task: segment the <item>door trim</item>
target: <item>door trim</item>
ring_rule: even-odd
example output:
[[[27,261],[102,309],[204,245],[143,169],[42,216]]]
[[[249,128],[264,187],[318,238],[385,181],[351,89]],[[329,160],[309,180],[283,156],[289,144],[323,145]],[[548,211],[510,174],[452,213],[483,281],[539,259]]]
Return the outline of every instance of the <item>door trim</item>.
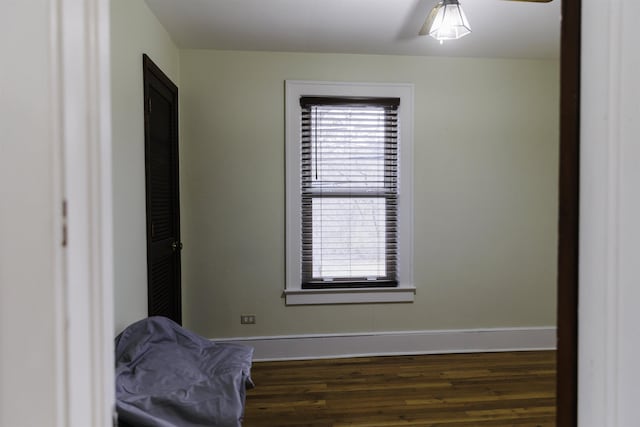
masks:
[[[110,2],[106,0],[54,0],[50,6],[51,34],[50,38],[51,80],[56,135],[52,135],[55,156],[60,155],[60,160],[53,163],[62,184],[61,194],[56,194],[58,211],[62,213],[66,245],[54,253],[55,260],[62,272],[60,299],[53,302],[63,318],[53,326],[61,355],[55,399],[59,414],[57,425],[69,427],[111,426],[115,402],[114,384],[113,265],[113,222],[111,145],[111,95],[109,41],[110,25],[109,16]]]
[[[577,426],[578,330],[579,201],[580,155],[580,72],[581,50],[581,0],[562,0],[561,42],[560,147],[559,198],[559,221],[557,307],[557,425],[563,427]]]

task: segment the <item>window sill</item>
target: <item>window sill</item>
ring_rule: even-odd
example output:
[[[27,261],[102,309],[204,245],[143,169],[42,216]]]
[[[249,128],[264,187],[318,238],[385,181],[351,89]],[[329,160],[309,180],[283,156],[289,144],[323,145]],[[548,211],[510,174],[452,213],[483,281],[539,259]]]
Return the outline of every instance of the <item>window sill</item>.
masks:
[[[285,301],[286,305],[309,305],[332,304],[382,303],[400,303],[413,302],[416,291],[415,286],[403,286],[405,287],[383,288],[361,288],[339,289],[289,289],[284,291]]]

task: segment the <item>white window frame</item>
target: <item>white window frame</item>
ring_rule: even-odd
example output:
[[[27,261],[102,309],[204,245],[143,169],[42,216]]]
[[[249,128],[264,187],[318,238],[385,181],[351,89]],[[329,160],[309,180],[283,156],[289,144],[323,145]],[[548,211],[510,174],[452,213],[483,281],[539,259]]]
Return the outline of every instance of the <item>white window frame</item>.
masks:
[[[285,300],[287,305],[363,303],[404,302],[413,302],[416,290],[413,279],[413,124],[414,85],[406,83],[364,83],[286,80],[285,85],[285,126],[286,172],[286,269]],[[302,289],[301,284],[301,166],[301,134],[301,113],[300,96],[318,96],[337,97],[342,96],[365,97],[390,97],[401,98],[398,113],[399,144],[398,189],[398,269],[399,282],[397,287],[318,289]]]

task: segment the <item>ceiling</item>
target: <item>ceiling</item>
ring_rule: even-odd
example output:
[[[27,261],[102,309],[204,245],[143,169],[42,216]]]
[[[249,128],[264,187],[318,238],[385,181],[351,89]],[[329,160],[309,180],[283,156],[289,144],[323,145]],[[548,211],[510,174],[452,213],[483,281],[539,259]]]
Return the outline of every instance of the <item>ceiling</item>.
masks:
[[[180,48],[199,49],[311,52],[412,55],[507,58],[558,58],[560,42],[560,0],[544,3],[497,0],[460,0],[473,32],[464,38],[442,44],[428,36],[417,35],[430,9],[436,4],[437,0],[144,0]]]

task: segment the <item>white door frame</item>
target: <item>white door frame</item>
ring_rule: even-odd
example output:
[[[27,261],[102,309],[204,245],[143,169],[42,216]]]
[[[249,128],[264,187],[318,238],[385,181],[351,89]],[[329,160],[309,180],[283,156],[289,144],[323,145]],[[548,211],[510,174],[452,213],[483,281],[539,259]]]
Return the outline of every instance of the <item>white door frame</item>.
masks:
[[[640,266],[638,262],[640,235],[640,142],[640,84],[638,78],[640,67],[640,51],[637,46],[637,19],[640,14],[640,3],[636,0],[583,0],[582,9],[581,169],[580,246],[578,421],[581,427],[623,427],[637,425],[637,396],[640,373],[636,359],[640,351],[637,326],[640,321]]]
[[[58,312],[63,313],[66,321],[57,326],[56,335],[65,342],[59,347],[62,373],[58,390],[64,390],[63,397],[57,399],[58,413],[65,414],[57,421],[68,427],[104,427],[112,425],[114,397],[113,326],[113,297],[112,192],[110,91],[109,0],[51,0],[51,41],[52,87],[56,118],[57,139],[61,148],[61,161],[55,162],[62,182],[61,196],[66,202],[66,246],[59,255],[63,280],[63,296],[58,302]]]

